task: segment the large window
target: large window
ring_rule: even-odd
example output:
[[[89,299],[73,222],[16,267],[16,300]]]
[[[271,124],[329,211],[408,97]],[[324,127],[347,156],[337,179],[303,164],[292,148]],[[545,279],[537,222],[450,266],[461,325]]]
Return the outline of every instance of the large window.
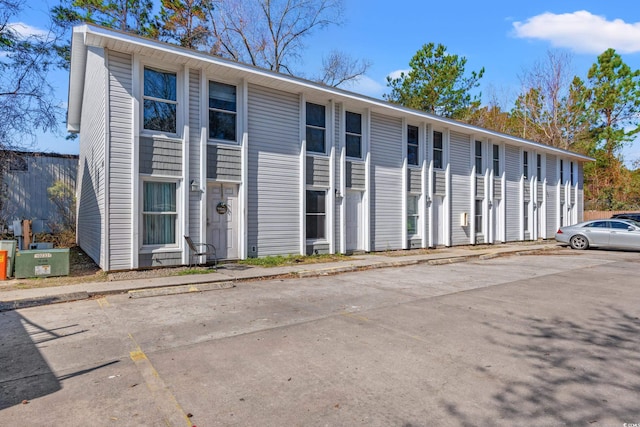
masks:
[[[416,235],[418,234],[418,227],[419,209],[418,204],[419,196],[413,195],[409,195],[407,198],[407,232],[409,236]]]
[[[499,145],[493,145],[493,169],[494,175],[495,177],[499,177],[501,172],[500,171],[500,149]]]
[[[529,177],[529,158],[528,154],[530,154],[526,151],[523,151],[523,173],[524,179],[528,179]]]
[[[209,138],[213,139],[229,141],[236,141],[237,102],[236,93],[236,86],[210,81],[209,84]]]
[[[177,212],[177,184],[174,182],[162,182],[144,181],[143,184],[143,245],[163,245],[176,244]]]
[[[306,235],[307,239],[326,239],[326,191],[308,190],[306,192]]]
[[[326,151],[325,146],[326,122],[326,111],[325,106],[311,103],[306,103],[306,144],[308,152],[312,152],[325,154]]]
[[[407,157],[409,165],[419,165],[419,128],[415,126],[407,125]]]
[[[483,200],[479,199],[475,200],[475,233],[480,235],[483,231],[482,225],[483,219]]]
[[[542,182],[542,159],[540,154],[537,154],[537,160],[536,164],[537,172],[537,178],[538,182]]]
[[[480,175],[484,173],[483,168],[482,147],[482,142],[480,141],[475,141],[475,164],[476,174]]]
[[[434,131],[433,134],[433,167],[436,169],[443,169],[443,136],[442,132]]]
[[[362,157],[362,115],[355,113],[347,112],[346,113],[346,153],[347,157],[360,158]]]
[[[143,128],[149,130],[158,131],[168,133],[176,133],[177,125],[177,78],[176,73],[161,71],[146,67],[144,68],[143,115]]]

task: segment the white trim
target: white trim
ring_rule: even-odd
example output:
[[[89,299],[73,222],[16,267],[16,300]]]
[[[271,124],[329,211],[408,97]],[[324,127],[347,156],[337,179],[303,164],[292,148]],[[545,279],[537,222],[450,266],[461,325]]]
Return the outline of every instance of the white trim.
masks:
[[[370,227],[371,221],[371,166],[370,143],[370,136],[371,114],[370,109],[366,109],[363,115],[361,148],[365,161],[365,190],[363,196],[362,205],[363,209],[362,228],[363,247],[366,252],[371,252],[371,231]]]
[[[345,125],[346,109],[344,105],[340,105],[340,119],[338,125],[338,141],[337,141],[339,153],[339,166],[340,180],[339,184],[341,193],[343,198],[340,204],[339,215],[339,237],[340,253],[346,253],[346,214],[345,209],[347,192],[346,181],[346,145],[345,141],[346,137],[345,130]]]
[[[199,107],[200,113],[200,144],[199,185],[203,192],[200,197],[199,212],[200,223],[199,224],[199,238],[200,242],[210,243],[208,240],[206,223],[207,221],[207,214],[208,186],[206,185],[207,177],[207,153],[208,123],[208,110],[204,107],[206,98],[208,93],[206,73],[202,68],[200,71],[200,103]]]
[[[241,182],[239,186],[238,202],[241,215],[239,215],[239,233],[240,237],[239,256],[242,259],[247,259],[248,255],[248,157],[249,141],[248,118],[248,82],[243,78],[242,85],[242,115],[241,119],[242,125],[241,164]]]
[[[205,89],[202,107],[206,112],[204,125],[207,130],[206,135],[206,143],[221,144],[225,144],[229,146],[239,146],[241,143],[242,128],[240,114],[242,107],[240,104],[241,94],[241,86],[242,82],[220,79],[215,76],[213,78],[205,77]],[[236,120],[236,127],[235,131],[236,135],[236,140],[228,140],[212,138],[209,138],[209,111],[212,110],[228,114],[235,114]],[[209,83],[211,82],[232,86],[236,88],[236,111],[232,111],[214,108],[209,108]]]
[[[299,188],[299,198],[300,202],[299,213],[299,226],[300,232],[299,251],[300,255],[306,255],[306,107],[305,96],[302,92],[299,96],[300,116],[299,128],[300,148],[299,159],[300,163]]]
[[[103,223],[104,238],[102,242],[101,241],[104,267],[104,271],[110,270],[110,214],[110,156],[111,137],[110,104],[110,92],[111,88],[110,81],[109,58],[108,59],[109,52],[107,48],[103,49],[104,79],[105,110],[104,151],[104,201],[105,221],[101,222]],[[76,230],[77,228],[77,223],[80,204],[77,202],[76,211]],[[82,173],[79,169],[78,176]],[[76,244],[77,242],[77,234],[76,236]]]
[[[451,229],[452,217],[451,219],[452,211],[452,186],[451,169],[449,160],[450,144],[450,134],[451,132],[449,128],[445,128],[443,132],[443,146],[442,161],[445,172],[445,195],[443,199],[443,219],[444,221],[443,226],[444,232],[443,241],[445,246],[452,247],[452,234]]]
[[[469,195],[469,219],[468,223],[469,231],[469,244],[476,244],[476,234],[475,236],[476,222],[476,183],[477,173],[475,165],[475,144],[476,138],[474,134],[469,135],[470,149],[469,155],[470,167]]]
[[[184,131],[185,121],[185,116],[184,111],[189,109],[184,104],[184,93],[188,91],[188,86],[183,88],[184,80],[184,71],[186,67],[181,67],[172,63],[160,62],[154,58],[140,56],[136,54],[138,66],[138,70],[132,73],[133,80],[139,79],[139,86],[137,91],[131,90],[138,97],[139,103],[138,115],[140,118],[138,135],[148,137],[158,137],[183,141],[184,136],[179,132]],[[175,105],[176,105],[176,133],[153,130],[144,128],[143,120],[144,114],[144,98]],[[144,96],[144,72],[145,66],[159,72],[176,73],[176,101]]]
[[[182,244],[184,232],[183,225],[180,219],[181,213],[183,216],[185,209],[184,204],[188,202],[183,199],[184,194],[183,187],[188,187],[182,179],[182,177],[176,176],[161,176],[141,174],[137,180],[138,188],[144,188],[142,183],[147,182],[176,183],[176,217],[175,243],[164,245],[146,245],[141,244],[139,248],[139,253],[172,252],[183,252],[183,244]],[[137,218],[132,221],[132,226],[138,223],[138,228],[142,233],[143,227],[143,202],[144,192],[142,191],[134,195],[133,199],[138,201],[140,207],[141,207]],[[138,257],[136,255],[136,262]]]
[[[426,206],[427,211],[423,222],[428,230],[428,237],[425,231],[423,238],[423,247],[434,247],[434,229],[435,225],[433,220],[434,182],[433,184],[434,174],[432,153],[433,135],[433,126],[427,123],[424,126],[424,131],[426,132],[425,145],[426,154],[424,158],[423,167],[423,184],[427,186],[423,194],[427,194],[430,202]]]
[[[137,54],[132,54],[132,61],[132,145],[131,168],[132,200],[131,211],[131,233],[132,237],[131,242],[131,268],[136,269],[139,265],[139,252],[141,247],[139,233],[140,227],[136,227],[135,224],[140,224],[139,207],[140,184],[139,165],[140,120],[141,122],[142,106],[140,100],[143,84],[142,76],[143,70],[141,66],[140,59]]]
[[[428,174],[427,151],[429,127],[426,123],[422,123],[419,127],[419,151],[421,160],[420,164],[421,178],[421,186],[420,213],[421,237],[421,248],[425,248],[429,246],[429,239],[430,229],[428,219],[428,214],[431,203],[427,202],[431,200],[427,174]]]
[[[401,222],[401,236],[402,242],[401,249],[409,249],[408,236],[408,232],[407,228],[408,222],[407,216],[408,212],[408,199],[407,195],[408,191],[408,158],[407,154],[408,144],[407,137],[408,139],[408,130],[407,128],[408,124],[406,118],[402,118],[402,131],[401,148],[402,152],[401,183],[402,190],[401,195],[401,213],[402,217]]]
[[[330,100],[328,110],[329,117],[325,113],[325,144],[329,146],[329,194],[328,200],[329,212],[327,212],[327,226],[328,230],[327,238],[329,242],[329,254],[336,254],[335,223],[336,199],[336,185],[335,174],[336,170],[335,147],[335,104],[333,100]],[[345,196],[341,193],[343,197]]]
[[[190,211],[189,194],[190,189],[189,180],[189,176],[190,166],[189,162],[190,152],[190,143],[189,110],[190,84],[189,86],[190,72],[188,66],[185,65],[182,72],[182,82],[184,89],[182,92],[183,103],[182,101],[182,113],[184,118],[183,123],[182,140],[182,182],[186,184],[182,186],[182,197],[184,201],[181,212],[177,213],[182,216],[182,233],[180,233],[180,237],[188,234],[189,226],[189,215]],[[182,264],[189,264],[189,249],[186,245],[182,245]],[[181,106],[178,103],[178,108]]]

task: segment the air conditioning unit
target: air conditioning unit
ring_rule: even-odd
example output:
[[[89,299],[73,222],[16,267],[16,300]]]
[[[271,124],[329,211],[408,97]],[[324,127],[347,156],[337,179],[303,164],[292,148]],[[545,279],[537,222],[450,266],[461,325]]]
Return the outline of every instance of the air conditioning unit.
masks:
[[[460,214],[460,226],[465,227],[469,226],[468,225],[468,213],[465,212]]]

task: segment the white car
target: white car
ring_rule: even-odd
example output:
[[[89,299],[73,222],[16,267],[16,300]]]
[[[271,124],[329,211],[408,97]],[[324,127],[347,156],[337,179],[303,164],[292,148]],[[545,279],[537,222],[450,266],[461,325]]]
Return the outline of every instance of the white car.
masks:
[[[640,223],[631,220],[613,219],[602,219],[589,221],[569,226],[562,227],[556,232],[555,239],[560,243],[569,244],[571,248],[583,250],[592,247],[627,249],[631,249],[640,250]]]

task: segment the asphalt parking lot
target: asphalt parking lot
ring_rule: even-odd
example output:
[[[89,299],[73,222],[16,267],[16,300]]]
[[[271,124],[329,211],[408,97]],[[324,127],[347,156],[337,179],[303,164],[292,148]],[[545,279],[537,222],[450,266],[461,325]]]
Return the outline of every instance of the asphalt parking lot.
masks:
[[[231,426],[336,426],[581,425],[614,426],[640,422],[640,299],[639,252],[579,251],[564,249],[552,254],[514,256],[446,265],[422,265],[366,271],[319,278],[271,280],[241,283],[233,289],[133,299],[123,295],[0,313],[0,424],[27,426],[55,425],[74,426]]]

